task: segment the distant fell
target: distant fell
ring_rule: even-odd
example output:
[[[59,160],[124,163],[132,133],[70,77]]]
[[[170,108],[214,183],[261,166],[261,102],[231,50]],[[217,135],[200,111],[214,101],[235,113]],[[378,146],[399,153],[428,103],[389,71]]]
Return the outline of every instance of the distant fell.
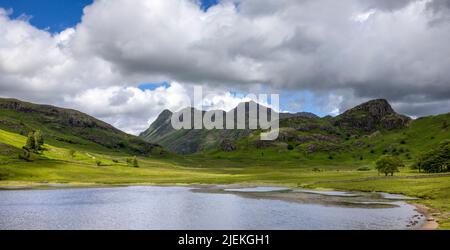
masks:
[[[25,135],[30,131],[41,129],[47,142],[49,141],[56,145],[68,144],[74,147],[101,150],[113,150],[131,154],[147,155],[154,151],[161,152],[161,146],[147,142],[135,136],[127,134],[117,129],[111,125],[86,114],[75,110],[56,107],[49,105],[42,105],[25,102],[15,99],[8,99],[0,98],[0,129]]]

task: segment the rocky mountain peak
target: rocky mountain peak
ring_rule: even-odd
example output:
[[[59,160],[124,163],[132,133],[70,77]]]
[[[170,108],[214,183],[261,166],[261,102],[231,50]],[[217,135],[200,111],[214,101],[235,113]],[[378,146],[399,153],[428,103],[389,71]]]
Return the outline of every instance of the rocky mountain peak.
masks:
[[[409,117],[396,113],[392,107],[387,100],[383,99],[375,99],[359,105],[351,109],[336,117],[335,122],[335,126],[343,126],[350,127],[367,131],[372,131],[381,128],[390,130],[404,127],[408,124],[411,119]]]
[[[366,113],[373,117],[379,118],[383,117],[387,115],[396,114],[394,110],[387,100],[383,99],[375,99],[377,100],[372,100],[365,103],[359,105],[345,112],[344,115],[347,114],[362,112]]]

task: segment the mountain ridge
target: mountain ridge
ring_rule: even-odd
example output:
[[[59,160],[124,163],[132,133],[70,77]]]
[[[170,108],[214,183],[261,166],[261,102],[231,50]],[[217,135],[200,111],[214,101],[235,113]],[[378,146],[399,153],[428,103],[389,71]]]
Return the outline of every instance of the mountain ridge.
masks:
[[[293,114],[289,113],[280,113],[279,116],[281,129],[280,130],[280,137],[277,141],[289,138],[300,131],[313,131],[319,128],[328,133],[336,133],[340,136],[350,133],[359,134],[365,134],[372,133],[378,130],[392,130],[406,127],[411,120],[409,117],[396,113],[387,100],[383,99],[376,99],[361,104],[344,112],[336,117],[325,117],[321,118],[314,114],[305,112],[301,112]],[[164,110],[147,130],[141,133],[140,137],[149,142],[158,143],[172,151],[183,154],[188,154],[221,148],[227,151],[236,148],[233,142],[248,136],[254,135],[256,130],[247,129],[243,130],[196,130],[190,129],[176,130],[171,127],[170,119],[173,114],[170,110]],[[240,104],[229,112],[236,112],[239,106],[245,104],[246,118],[248,119],[248,112],[249,102],[240,103]],[[190,145],[188,149],[182,146],[192,142],[195,146]],[[269,142],[259,142],[258,145],[269,144],[273,144]],[[258,108],[263,105],[257,104]],[[293,130],[297,132],[286,132]],[[202,145],[209,145],[203,148]],[[224,115],[227,112],[222,111]]]

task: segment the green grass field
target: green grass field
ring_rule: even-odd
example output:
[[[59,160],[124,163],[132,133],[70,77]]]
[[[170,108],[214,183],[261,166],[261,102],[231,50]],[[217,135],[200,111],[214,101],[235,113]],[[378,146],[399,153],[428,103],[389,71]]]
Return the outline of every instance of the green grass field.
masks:
[[[286,157],[280,157],[280,152],[273,149],[264,149],[264,158],[258,159],[262,152],[240,152],[254,157],[239,156],[237,153],[226,155],[222,153],[200,154],[187,157],[175,156],[138,158],[139,168],[130,167],[125,160],[131,156],[112,152],[95,150],[94,152],[78,148],[72,156],[69,149],[45,144],[45,149],[42,153],[32,155],[32,162],[26,162],[18,159],[18,155],[26,141],[26,137],[0,129],[0,187],[25,186],[25,187],[44,186],[52,184],[89,185],[178,185],[201,184],[228,184],[279,185],[297,187],[345,190],[379,191],[403,194],[420,198],[417,202],[424,204],[433,209],[442,229],[450,229],[450,175],[435,175],[419,173],[407,167],[393,177],[387,177],[379,176],[373,169],[373,163],[369,160],[355,161],[350,158],[332,161],[320,155],[308,160],[296,156]],[[366,166],[373,170],[369,171],[357,171],[362,166]],[[101,161],[100,167],[96,162]],[[394,140],[400,139],[403,134]]]

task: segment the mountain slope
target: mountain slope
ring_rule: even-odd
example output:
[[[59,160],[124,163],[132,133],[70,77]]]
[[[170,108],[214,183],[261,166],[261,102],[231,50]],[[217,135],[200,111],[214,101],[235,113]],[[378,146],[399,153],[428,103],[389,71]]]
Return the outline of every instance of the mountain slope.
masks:
[[[100,151],[105,150],[144,155],[150,154],[153,151],[161,151],[160,146],[146,142],[135,136],[127,134],[102,121],[88,115],[75,110],[61,108],[48,105],[41,105],[29,103],[14,99],[6,99],[0,98],[0,129],[25,135],[34,130],[42,130],[46,141],[50,142],[55,145],[70,145],[71,147],[98,150]]]
[[[327,117],[321,118],[310,113],[280,114],[280,137],[274,142],[264,142],[259,140],[260,130],[185,130],[177,130],[173,129],[170,121],[173,114],[166,109],[149,128],[139,136],[147,141],[160,144],[177,153],[187,154],[213,150],[231,151],[248,148],[287,148],[291,149],[296,148],[301,151],[312,153],[316,152],[345,150],[344,143],[352,137],[356,138],[379,131],[389,131],[406,128],[412,120],[407,117],[396,113],[385,99],[369,101],[351,109],[336,117]],[[248,120],[248,103],[242,103],[238,105],[245,105],[246,116]],[[236,112],[238,107],[229,112]]]
[[[246,128],[241,130],[236,129],[232,130],[225,130],[188,129],[176,130],[171,125],[172,112],[168,110],[163,111],[147,130],[141,133],[140,137],[149,142],[157,143],[172,151],[182,154],[189,154],[204,151],[213,150],[219,148],[223,148],[226,150],[230,147],[229,143],[234,141],[240,138],[249,136],[253,131],[249,129],[249,115],[250,105],[255,105],[257,113],[262,106],[253,102],[240,103],[235,109],[228,112],[220,111],[223,116],[224,126],[225,128],[226,115],[230,113],[234,113],[234,127],[237,127],[237,110],[240,109],[245,110],[245,116],[246,120],[245,124]],[[292,118],[296,117],[319,118],[313,114],[304,112],[295,114],[281,113],[279,118]],[[193,109],[191,109],[192,114],[196,112],[202,112],[202,118],[206,112]],[[270,115],[271,109],[267,107],[268,117],[270,120]]]

